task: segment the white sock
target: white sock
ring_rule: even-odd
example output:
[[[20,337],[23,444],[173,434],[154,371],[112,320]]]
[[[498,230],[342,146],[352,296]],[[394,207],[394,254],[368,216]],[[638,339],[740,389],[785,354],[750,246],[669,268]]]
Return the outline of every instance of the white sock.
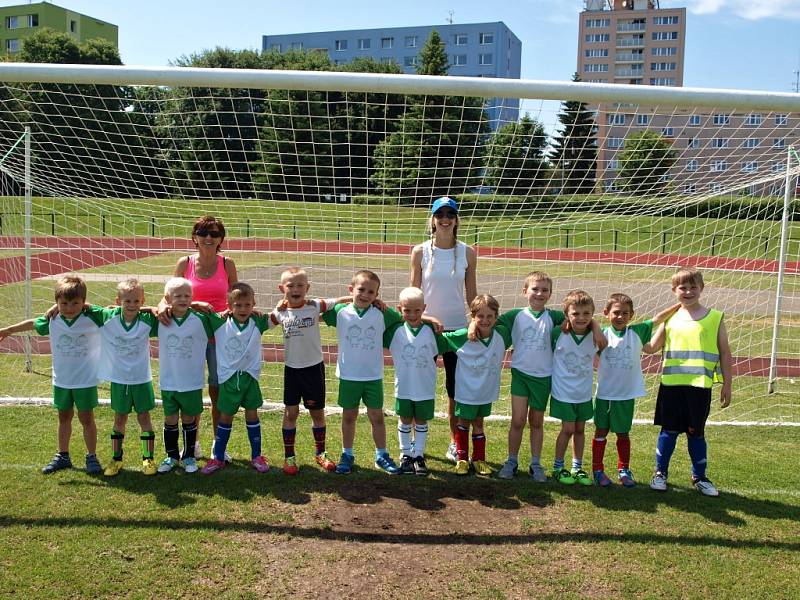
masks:
[[[400,452],[401,455],[411,455],[412,447],[411,434],[412,428],[412,424],[403,424],[402,422],[398,422],[398,433]]]
[[[428,424],[423,425],[415,424],[414,428],[415,436],[412,453],[412,457],[424,457],[425,450],[428,431]]]

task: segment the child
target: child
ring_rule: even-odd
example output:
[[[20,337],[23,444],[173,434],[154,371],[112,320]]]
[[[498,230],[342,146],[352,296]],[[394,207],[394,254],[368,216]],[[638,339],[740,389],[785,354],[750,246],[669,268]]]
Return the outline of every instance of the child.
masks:
[[[251,448],[251,465],[259,474],[270,470],[269,462],[261,453],[261,427],[257,410],[264,402],[258,380],[262,363],[261,334],[271,327],[269,315],[254,315],[255,299],[254,289],[248,284],[239,281],[230,287],[227,297],[230,314],[226,319],[214,313],[209,313],[216,343],[216,354],[220,386],[218,402],[220,418],[216,431],[213,456],[201,470],[203,474],[209,475],[225,467],[225,453],[231,432],[233,419],[240,407],[244,407],[247,432]]]
[[[363,399],[372,428],[372,435],[375,446],[375,467],[389,474],[398,474],[398,468],[386,449],[386,431],[383,410],[383,358],[381,342],[385,330],[393,324],[401,321],[401,317],[393,308],[382,312],[372,304],[379,294],[380,279],[373,271],[361,270],[355,274],[349,287],[353,304],[338,304],[323,314],[323,319],[327,325],[337,327],[338,351],[336,374],[339,379],[338,405],[342,407],[342,434],[343,452],[335,470],[338,474],[348,474],[352,472],[355,460],[353,448],[359,404]]]
[[[590,328],[594,312],[594,302],[588,294],[581,290],[573,290],[568,293],[563,302],[563,309],[567,319],[566,326],[552,331],[553,367],[550,416],[561,420],[561,428],[556,441],[553,478],[564,484],[592,485],[592,481],[582,467],[585,438],[584,430],[586,421],[593,417],[592,401],[593,361],[597,348],[590,333]],[[573,444],[573,455],[571,472],[564,467],[564,456],[571,437]]]
[[[511,335],[504,326],[495,326],[499,312],[499,302],[491,295],[478,295],[470,304],[471,319],[475,325],[470,329],[476,339],[471,339],[468,329],[442,334],[448,345],[458,356],[455,378],[455,414],[458,418],[456,442],[457,461],[454,473],[460,475],[469,474],[470,465],[467,460],[469,445],[468,437],[471,426],[473,444],[472,465],[478,475],[490,476],[492,472],[485,455],[486,439],[483,426],[484,417],[490,415],[492,404],[498,399],[502,365],[506,350],[511,344]]]
[[[284,295],[285,308],[274,310],[270,316],[272,323],[283,327],[285,364],[284,371],[284,401],[285,407],[282,428],[285,453],[283,472],[288,475],[295,475],[298,471],[295,454],[296,424],[301,400],[311,416],[313,437],[315,442],[315,462],[326,471],[333,471],[337,465],[326,455],[325,386],[325,374],[319,326],[320,315],[336,304],[335,300],[314,300],[307,303],[306,296],[310,287],[306,271],[293,266],[282,273],[279,288]]]
[[[679,305],[668,308],[657,315],[651,320],[629,325],[634,313],[633,300],[625,294],[617,293],[610,295],[603,312],[610,322],[610,326],[602,329],[607,341],[607,347],[601,351],[598,368],[594,418],[595,430],[592,446],[592,466],[594,483],[602,487],[610,486],[611,482],[604,469],[603,460],[608,432],[613,431],[617,436],[618,470],[618,481],[625,487],[635,487],[635,481],[629,467],[630,457],[630,442],[629,433],[632,425],[635,398],[646,396],[644,380],[641,368],[641,350],[649,351],[649,342],[653,329],[676,311]]]
[[[97,384],[100,353],[100,328],[103,318],[98,310],[84,310],[87,290],[83,280],[76,276],[65,276],[56,283],[54,295],[58,313],[51,318],[43,316],[0,329],[0,341],[13,333],[35,330],[38,335],[50,336],[52,361],[53,405],[58,410],[58,451],[49,464],[41,470],[45,474],[72,467],[69,447],[75,408],[83,430],[83,436],[87,451],[85,462],[87,473],[96,474],[103,472],[96,455],[97,433],[93,410],[98,404]]]
[[[197,437],[197,417],[203,412],[203,393],[205,373],[206,348],[213,331],[206,315],[190,309],[193,294],[191,281],[182,277],[173,277],[165,283],[164,298],[171,306],[171,318],[168,324],[158,323],[159,363],[159,379],[164,415],[163,439],[167,455],[158,466],[158,473],[168,473],[180,464],[188,474],[198,471],[195,453]],[[179,448],[179,416],[182,426],[184,451],[182,457]]]
[[[433,327],[421,320],[426,307],[422,290],[415,287],[408,287],[401,291],[399,298],[399,310],[404,322],[392,324],[384,334],[383,345],[391,351],[395,372],[395,411],[399,418],[398,431],[400,450],[400,473],[427,476],[428,472],[424,457],[429,420],[434,416],[437,371],[436,356],[450,349],[441,336],[436,336]],[[415,435],[412,443],[412,428]]]
[[[103,472],[107,476],[116,476],[123,469],[123,442],[129,413],[135,409],[141,430],[140,438],[142,450],[143,475],[156,475],[157,466],[154,460],[154,444],[155,436],[149,412],[155,408],[155,398],[152,381],[149,337],[157,334],[157,321],[150,310],[141,310],[144,303],[144,289],[136,278],[127,278],[117,285],[116,308],[102,311],[104,324],[101,330],[101,355],[99,377],[111,383],[111,406],[114,413],[114,422],[111,440],[113,459]]]
[[[654,423],[661,426],[656,449],[656,471],[649,487],[657,491],[666,491],[669,464],[679,433],[686,433],[688,449],[692,465],[692,482],[696,489],[705,496],[718,496],[719,492],[706,476],[707,460],[707,446],[704,436],[704,427],[710,411],[712,383],[722,380],[720,405],[723,409],[730,405],[732,389],[732,358],[722,312],[704,306],[699,302],[704,286],[702,273],[693,267],[680,270],[672,276],[672,291],[680,304],[680,309],[659,328],[651,342],[654,352],[664,347],[664,364],[657,398]]]

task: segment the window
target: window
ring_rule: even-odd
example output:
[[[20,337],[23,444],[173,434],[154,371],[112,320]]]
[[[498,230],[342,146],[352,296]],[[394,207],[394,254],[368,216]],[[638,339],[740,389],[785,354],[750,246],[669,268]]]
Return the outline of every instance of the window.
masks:
[[[754,172],[758,170],[758,161],[743,161],[741,169],[744,172]]]
[[[392,37],[384,37],[382,38],[381,39],[381,49],[392,49],[394,44],[394,38]]]
[[[585,43],[593,43],[608,42],[610,39],[610,34],[589,34],[585,36]]]
[[[609,113],[607,116],[607,124],[612,125],[625,125],[626,118],[625,114]]]
[[[713,138],[711,141],[711,148],[728,148],[729,142],[728,138]]]
[[[763,114],[757,113],[749,113],[745,119],[744,124],[750,126],[757,126],[762,124],[764,120]]]
[[[713,117],[713,125],[730,125],[730,119],[729,115],[721,114],[715,114]]]
[[[658,16],[653,18],[653,25],[677,25],[679,22],[679,16]]]
[[[587,28],[604,28],[610,27],[610,19],[606,18],[604,19],[587,19],[585,24]]]
[[[467,38],[467,34],[456,34],[454,37],[455,45],[459,46],[463,45],[467,45],[468,41]]]
[[[728,170],[728,162],[725,160],[713,160],[709,169],[713,172],[722,172]]]
[[[669,174],[665,173],[666,174],[663,174],[659,177],[658,182],[663,183],[669,182],[671,178]]]
[[[698,159],[692,159],[688,161],[687,162],[686,167],[686,171],[689,172],[693,172],[697,171],[699,167],[699,163]]]
[[[699,115],[692,115],[689,117],[688,124],[690,126],[699,126],[701,123],[701,116]]]
[[[5,19],[7,29],[14,29],[19,27],[19,17],[15,16],[10,16]]]
[[[392,57],[381,57],[380,62],[383,64],[394,64],[396,60]]]
[[[774,117],[774,122],[776,126],[786,126],[788,123],[788,115],[786,114],[776,114]]]
[[[467,63],[467,55],[465,54],[452,55],[452,66],[465,66]]]
[[[678,31],[667,32],[669,31],[663,31],[659,32],[652,32],[652,41],[661,41],[678,40]]]
[[[478,64],[482,66],[488,66],[493,64],[493,55],[490,53],[483,53],[478,55]]]
[[[771,165],[771,168],[772,172],[784,172],[786,167],[785,163],[781,161],[773,161]]]
[[[270,51],[282,52],[281,51],[281,44],[279,43],[273,43],[271,44],[270,45]]]
[[[291,50],[302,50],[303,46],[302,42],[291,42],[290,47]]]
[[[650,115],[644,114],[637,114],[636,117],[636,124],[641,126],[645,126],[649,124],[650,119]]]
[[[688,183],[683,186],[683,192],[689,194],[697,193],[696,192],[696,184],[694,183]]]
[[[38,14],[32,14],[27,16],[27,26],[30,27],[37,27],[39,23],[38,16]]]
[[[615,184],[614,180],[605,180],[604,183],[605,191],[610,192],[615,192],[619,191],[619,189]]]
[[[785,147],[785,139],[783,138],[774,138],[773,141],[772,147],[775,148],[781,149]]]
[[[77,21],[73,20],[70,20],[70,25],[69,25],[71,34],[72,33],[76,33],[77,31]]]
[[[721,183],[715,182],[707,185],[709,191],[713,193],[722,193],[723,189],[723,187]]]
[[[407,67],[416,67],[418,64],[418,58],[415,54],[414,56],[405,56],[404,59],[404,66]]]
[[[585,51],[585,58],[605,58],[609,56],[609,49],[589,49]]]
[[[677,56],[677,47],[653,47],[651,51],[652,56]]]
[[[676,62],[661,62],[657,63],[651,63],[651,70],[656,71],[667,71],[676,70],[677,66]]]
[[[758,138],[746,138],[743,143],[743,147],[748,148],[756,148],[760,146],[760,139]]]
[[[613,159],[609,161],[608,165],[608,169],[611,170],[617,170],[619,167],[619,163],[618,159]]]
[[[618,149],[624,147],[624,139],[619,137],[608,137],[607,140],[607,147],[610,149]]]
[[[591,78],[587,80],[590,83],[608,83],[608,81],[607,79],[597,78]]]
[[[16,52],[20,50],[20,39],[6,39],[6,50],[9,52]]]
[[[608,64],[584,64],[584,72],[608,72],[609,67]]]
[[[666,78],[660,77],[662,78],[650,78],[650,85],[659,86],[675,86],[676,82],[676,78]]]
[[[687,148],[696,149],[700,148],[700,139],[697,137],[691,137],[687,139]]]
[[[418,37],[416,36],[406,36],[404,41],[406,49],[407,48],[412,48],[417,47],[418,43]]]
[[[348,45],[346,39],[338,39],[340,40],[335,40],[334,46],[336,51],[342,51],[347,50]]]
[[[479,45],[486,45],[493,44],[494,38],[494,33],[479,33]]]
[[[674,128],[672,127],[664,127],[662,130],[661,134],[666,137],[674,137]]]
[[[368,38],[362,38],[357,40],[357,47],[359,50],[363,50],[370,49],[371,47],[371,40]]]

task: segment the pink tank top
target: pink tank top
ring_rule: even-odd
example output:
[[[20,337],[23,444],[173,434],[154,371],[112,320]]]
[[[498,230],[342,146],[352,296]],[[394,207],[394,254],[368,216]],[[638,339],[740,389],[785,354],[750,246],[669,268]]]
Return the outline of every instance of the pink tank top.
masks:
[[[189,256],[187,265],[184,277],[192,282],[193,296],[193,300],[207,302],[212,305],[213,309],[218,312],[225,310],[227,306],[228,277],[225,267],[223,256],[217,255],[217,267],[215,272],[210,278],[202,278],[198,277],[195,267],[196,261],[196,256]]]

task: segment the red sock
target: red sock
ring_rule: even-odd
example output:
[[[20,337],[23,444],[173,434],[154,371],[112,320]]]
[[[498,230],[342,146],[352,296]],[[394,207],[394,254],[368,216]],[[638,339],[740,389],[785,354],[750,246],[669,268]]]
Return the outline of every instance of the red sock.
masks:
[[[618,469],[629,468],[630,458],[630,438],[627,436],[617,436],[616,444],[618,455]]]
[[[287,458],[295,456],[295,450],[294,446],[295,444],[296,428],[289,429],[283,428],[282,431],[285,453],[285,457]]]
[[[472,457],[473,461],[485,461],[486,456],[485,452],[486,444],[486,439],[485,434],[472,434],[473,449],[473,453]]]
[[[604,470],[603,460],[607,441],[606,438],[598,439],[593,437],[592,444],[592,471],[600,471]]]
[[[459,460],[467,460],[469,445],[469,429],[458,424],[456,431],[456,453]]]
[[[312,432],[315,442],[315,449],[317,455],[321,454],[325,452],[326,444],[326,425],[321,427],[312,427]]]

